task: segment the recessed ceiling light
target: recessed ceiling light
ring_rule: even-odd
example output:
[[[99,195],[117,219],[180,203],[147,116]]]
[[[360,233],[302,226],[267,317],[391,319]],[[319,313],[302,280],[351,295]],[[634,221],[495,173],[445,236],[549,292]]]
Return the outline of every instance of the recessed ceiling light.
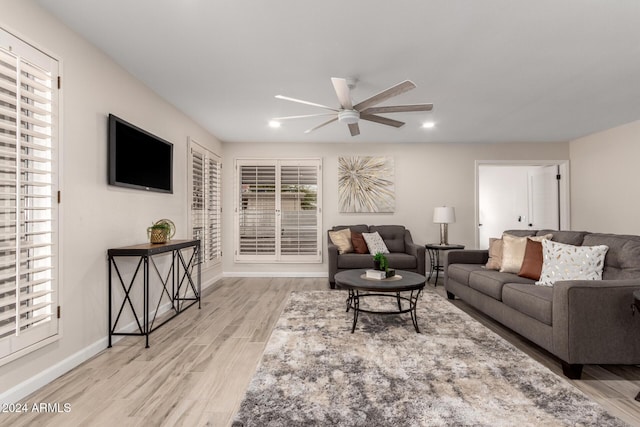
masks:
[[[281,125],[281,123],[273,120],[269,122],[269,127],[274,128],[279,128]]]
[[[435,125],[435,123],[433,122],[424,122],[422,125],[423,128],[433,128]]]

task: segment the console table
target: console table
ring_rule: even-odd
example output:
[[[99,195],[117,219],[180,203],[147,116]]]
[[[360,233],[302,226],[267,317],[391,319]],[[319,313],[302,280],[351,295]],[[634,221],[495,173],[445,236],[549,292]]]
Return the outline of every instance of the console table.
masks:
[[[438,277],[440,271],[443,271],[443,266],[441,262],[440,256],[440,252],[455,249],[463,249],[466,247],[464,245],[454,244],[449,244],[445,245],[433,243],[431,244],[426,244],[425,247],[429,256],[430,260],[430,270],[429,275],[427,281],[430,281],[434,271],[436,275],[434,285],[437,286]]]
[[[149,334],[197,302],[199,310],[201,306],[201,281],[200,240],[174,240],[163,244],[153,244],[149,243],[112,249],[108,249],[109,275],[109,330],[108,347],[112,347],[112,335],[126,335],[145,336],[145,347],[149,349]],[[115,259],[120,257],[139,257],[134,273],[130,280],[126,284]],[[116,332],[120,318],[128,305],[137,325],[138,332]],[[143,288],[142,320],[131,297],[134,284],[141,270],[143,275],[142,284]],[[154,308],[150,304],[150,266],[152,266],[161,285],[160,296]],[[113,319],[114,292],[113,285],[113,270],[116,275],[124,294],[114,321]],[[154,326],[162,300],[166,294],[174,315],[164,319],[158,324]],[[164,255],[171,255],[171,264],[165,278],[161,274],[153,256]],[[194,281],[193,272],[195,268],[196,276]],[[186,296],[190,290],[192,295]]]

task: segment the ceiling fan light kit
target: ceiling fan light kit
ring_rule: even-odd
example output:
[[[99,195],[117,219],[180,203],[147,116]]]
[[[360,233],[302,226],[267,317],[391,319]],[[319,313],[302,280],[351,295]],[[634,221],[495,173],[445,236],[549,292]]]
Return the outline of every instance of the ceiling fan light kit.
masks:
[[[339,122],[347,124],[354,124],[358,122],[360,118],[360,114],[358,111],[354,110],[341,110],[338,114],[338,118]]]
[[[421,104],[373,107],[391,98],[415,88],[415,84],[408,80],[399,83],[354,105],[351,99],[351,91],[355,86],[355,79],[331,78],[340,106],[339,110],[324,105],[279,95],[275,98],[317,107],[331,111],[331,113],[327,113],[282,117],[273,120],[281,120],[312,117],[333,116],[328,120],[304,132],[308,133],[336,121],[347,124],[352,136],[360,134],[358,123],[360,119],[398,128],[406,123],[377,115],[381,113],[408,112],[431,111],[434,104]]]

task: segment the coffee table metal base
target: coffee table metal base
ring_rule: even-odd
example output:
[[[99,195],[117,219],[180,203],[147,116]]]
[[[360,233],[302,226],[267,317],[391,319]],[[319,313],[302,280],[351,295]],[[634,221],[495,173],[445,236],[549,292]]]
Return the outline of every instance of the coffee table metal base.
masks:
[[[347,299],[347,313],[351,308],[353,311],[353,323],[351,333],[354,333],[358,319],[359,313],[370,313],[384,315],[394,315],[406,313],[410,313],[413,325],[417,333],[421,333],[417,321],[417,302],[422,290],[423,289],[411,290],[409,296],[403,296],[400,292],[394,293],[364,293],[357,290],[349,289],[349,295]],[[381,311],[364,309],[360,307],[360,299],[366,297],[373,297],[390,297],[396,299],[398,307],[398,311]],[[403,308],[402,301],[405,301],[409,304]]]

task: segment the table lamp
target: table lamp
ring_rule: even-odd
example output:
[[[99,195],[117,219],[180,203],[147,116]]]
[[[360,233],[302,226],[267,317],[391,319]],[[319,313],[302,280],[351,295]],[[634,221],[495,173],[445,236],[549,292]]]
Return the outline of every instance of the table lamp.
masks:
[[[448,245],[448,223],[455,223],[455,211],[454,207],[448,207],[444,206],[442,207],[434,207],[433,222],[440,224],[440,245]]]

